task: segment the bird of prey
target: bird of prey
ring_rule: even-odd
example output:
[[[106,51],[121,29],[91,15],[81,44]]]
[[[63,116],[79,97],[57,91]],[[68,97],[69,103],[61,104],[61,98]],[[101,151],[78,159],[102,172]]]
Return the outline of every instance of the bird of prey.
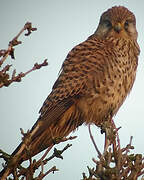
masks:
[[[139,46],[137,40],[136,20],[134,14],[126,8],[122,6],[116,6],[109,9],[102,14],[99,24],[95,32],[83,42],[73,48],[68,54],[64,62],[63,62],[60,74],[53,87],[51,92],[46,99],[40,111],[40,116],[30,131],[30,135],[31,139],[29,143],[29,151],[31,156],[35,155],[52,145],[54,138],[65,137],[84,123],[85,124],[94,124],[97,126],[101,126],[105,120],[106,121],[113,117],[117,112],[131,90],[135,80],[138,61],[138,56],[140,52]],[[28,159],[24,146],[23,141],[12,154],[13,157],[18,157],[18,163]],[[5,169],[1,174],[7,169]]]

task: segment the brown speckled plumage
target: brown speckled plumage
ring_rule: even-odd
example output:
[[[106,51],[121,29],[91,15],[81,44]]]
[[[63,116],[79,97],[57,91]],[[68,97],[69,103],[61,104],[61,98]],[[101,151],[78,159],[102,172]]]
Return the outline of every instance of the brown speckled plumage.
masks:
[[[135,79],[137,66],[138,63],[139,47],[137,43],[137,35],[135,17],[127,8],[121,6],[117,7],[114,7],[103,13],[101,17],[99,25],[95,33],[82,43],[72,49],[67,56],[62,66],[61,72],[53,87],[52,91],[45,101],[40,111],[40,117],[33,127],[31,131],[33,133],[31,142],[29,147],[32,156],[45,149],[53,143],[53,138],[66,136],[71,132],[84,123],[86,124],[91,123],[99,126],[110,117],[112,118],[115,115],[129,93],[133,85]],[[21,145],[14,151],[13,155],[17,154],[21,146]],[[22,159],[27,159],[25,153],[23,153]]]

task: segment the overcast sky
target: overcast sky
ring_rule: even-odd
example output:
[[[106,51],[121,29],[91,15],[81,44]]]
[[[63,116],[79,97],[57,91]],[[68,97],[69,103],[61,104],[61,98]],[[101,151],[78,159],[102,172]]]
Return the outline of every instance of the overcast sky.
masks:
[[[133,88],[132,92],[123,105],[114,119],[117,126],[122,126],[120,133],[121,145],[124,146],[129,143],[130,135],[134,136],[133,143],[136,153],[143,153],[144,147],[143,135],[144,121],[144,68],[144,9],[143,11],[144,1],[132,0],[127,1],[121,0],[99,0],[30,0],[0,0],[0,20],[1,24],[0,31],[0,49],[7,48],[8,43],[19,31],[27,21],[32,22],[34,27],[39,29],[28,37],[21,36],[20,40],[24,43],[16,48],[15,54],[16,60],[10,60],[6,61],[13,64],[13,68],[16,68],[18,72],[29,70],[35,62],[41,63],[46,58],[48,58],[49,66],[43,68],[30,74],[23,79],[21,83],[13,83],[10,87],[1,89],[0,98],[0,147],[7,152],[11,153],[20,142],[21,140],[20,128],[26,130],[30,129],[39,116],[38,112],[43,102],[49,94],[54,83],[58,75],[61,65],[69,51],[76,45],[83,41],[94,32],[98,24],[100,15],[109,8],[115,5],[124,5],[136,15],[137,23],[137,28],[139,35],[138,41],[141,49],[141,53],[139,59],[139,63],[136,81]],[[97,155],[93,146],[90,140],[87,127],[82,126],[72,135],[78,135],[77,139],[72,141],[73,146],[63,154],[64,160],[59,159],[51,162],[46,168],[47,169],[55,165],[60,171],[50,175],[46,179],[56,180],[59,179],[65,179],[74,180],[82,178],[82,172],[87,172],[87,165],[92,167],[94,165],[91,159]],[[101,135],[99,129],[94,126],[93,131],[94,137],[98,146],[102,149],[103,145],[103,135]],[[60,148],[64,147],[65,143],[58,147]]]

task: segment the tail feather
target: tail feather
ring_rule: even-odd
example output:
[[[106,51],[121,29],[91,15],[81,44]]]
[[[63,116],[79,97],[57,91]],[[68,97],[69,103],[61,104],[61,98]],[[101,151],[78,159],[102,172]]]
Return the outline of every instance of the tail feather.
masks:
[[[23,142],[18,146],[12,154],[12,160],[14,160],[15,161],[11,163],[15,164],[13,165],[20,164],[24,161],[35,155],[47,148],[53,144],[54,144],[54,139],[61,137],[65,137],[83,123],[81,114],[77,109],[75,104],[71,105],[71,103],[69,104],[72,106],[68,107],[65,106],[65,112],[59,112],[60,116],[56,117],[56,115],[54,120],[53,118],[53,121],[48,119],[49,115],[43,122],[43,118],[39,119],[35,124],[29,134],[30,134],[30,142],[28,146],[28,152],[30,153],[27,153],[26,146],[27,145]],[[12,172],[12,168],[9,168],[10,165],[8,164],[6,168],[2,171],[0,173],[0,177],[2,177],[3,178],[5,174],[8,175]],[[47,121],[48,123],[44,122]],[[51,123],[48,122],[51,121]]]

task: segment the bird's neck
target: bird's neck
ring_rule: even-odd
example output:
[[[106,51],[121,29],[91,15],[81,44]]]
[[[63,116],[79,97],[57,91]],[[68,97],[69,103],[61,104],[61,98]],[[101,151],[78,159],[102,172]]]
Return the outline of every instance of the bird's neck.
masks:
[[[107,36],[106,41],[112,42],[110,43],[114,43],[114,45],[119,44],[119,48],[121,45],[121,47],[127,45],[125,44],[129,44],[129,46],[133,52],[135,56],[138,56],[140,53],[140,48],[138,44],[136,39],[121,38],[120,36],[120,38],[108,37]]]

